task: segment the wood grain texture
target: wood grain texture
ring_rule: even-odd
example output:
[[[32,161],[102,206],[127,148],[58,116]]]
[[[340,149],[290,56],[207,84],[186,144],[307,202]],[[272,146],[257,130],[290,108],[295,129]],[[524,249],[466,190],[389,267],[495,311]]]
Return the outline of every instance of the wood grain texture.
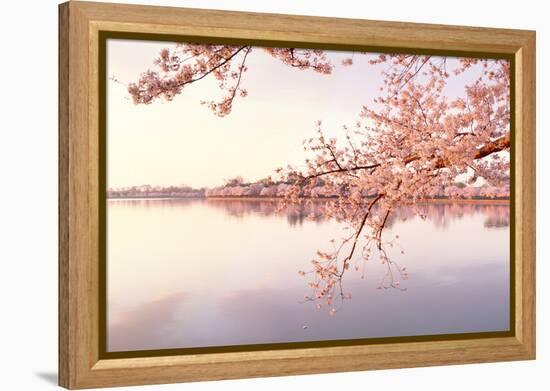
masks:
[[[529,359],[535,358],[535,32],[528,31],[295,16],[79,2],[61,4],[59,10],[59,255],[59,385],[70,389],[298,374]],[[98,304],[99,176],[98,31],[116,31],[289,42],[300,44],[359,45],[365,48],[405,49],[430,51],[449,50],[467,53],[489,53],[513,55],[515,59],[515,226],[516,329],[514,337],[300,349],[105,360],[99,360]]]
[[[59,153],[58,198],[59,207],[58,219],[59,233],[58,237],[59,265],[58,288],[60,300],[58,304],[59,322],[59,364],[59,383],[65,385],[70,383],[68,377],[70,372],[69,361],[70,354],[69,349],[69,315],[68,300],[69,294],[68,285],[69,253],[68,249],[69,243],[69,187],[68,180],[69,176],[68,159],[69,139],[68,135],[69,129],[69,79],[68,72],[69,68],[68,29],[69,25],[68,16],[69,6],[61,6],[59,10],[59,41],[58,45],[59,55],[59,106],[58,110],[59,126],[59,142],[58,149]]]
[[[516,53],[516,130],[516,188],[516,233],[515,231],[517,245],[516,252],[516,317],[518,321],[516,327],[516,334],[530,355],[535,359],[536,341],[535,301],[536,285],[535,273],[536,269],[536,231],[536,136],[535,132],[536,104],[536,66],[535,55],[536,49],[535,34],[533,33]]]

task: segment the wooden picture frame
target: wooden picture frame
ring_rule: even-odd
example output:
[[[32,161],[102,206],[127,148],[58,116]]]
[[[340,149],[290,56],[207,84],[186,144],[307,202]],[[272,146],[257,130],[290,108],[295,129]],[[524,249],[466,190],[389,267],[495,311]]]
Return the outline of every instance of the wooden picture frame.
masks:
[[[302,374],[531,359],[535,359],[535,32],[530,31],[266,14],[69,1],[59,6],[59,385],[70,389]],[[101,232],[100,195],[102,188],[100,121],[100,34],[106,32],[152,34],[295,44],[316,47],[358,47],[368,50],[396,50],[417,52],[489,53],[506,56],[514,62],[512,81],[514,148],[514,196],[512,210],[515,223],[511,227],[514,237],[513,254],[513,330],[505,336],[474,338],[423,338],[415,341],[248,351],[237,351],[142,357],[102,358],[100,344],[102,322],[100,278],[102,272],[100,264]]]

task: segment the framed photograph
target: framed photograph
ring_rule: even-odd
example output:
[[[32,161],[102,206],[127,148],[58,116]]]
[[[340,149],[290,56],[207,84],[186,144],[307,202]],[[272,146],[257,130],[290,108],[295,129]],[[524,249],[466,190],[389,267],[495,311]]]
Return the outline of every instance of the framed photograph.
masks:
[[[535,359],[535,32],[528,31],[96,3],[73,1],[60,5],[59,197],[59,383],[69,389],[531,359]]]

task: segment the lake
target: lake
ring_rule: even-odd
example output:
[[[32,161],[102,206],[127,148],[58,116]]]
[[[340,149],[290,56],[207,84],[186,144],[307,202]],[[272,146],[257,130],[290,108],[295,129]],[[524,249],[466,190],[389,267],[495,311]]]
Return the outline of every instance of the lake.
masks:
[[[278,212],[275,201],[264,200],[167,199],[108,200],[107,207],[107,351],[121,351],[385,337],[509,330],[510,277],[509,208],[507,202],[434,202],[425,205],[427,218],[414,217],[407,209],[397,211],[383,233],[389,237],[399,236],[399,247],[391,250],[390,257],[406,268],[409,275],[401,284],[405,289],[378,289],[386,273],[386,266],[374,259],[364,263],[364,269],[347,271],[342,282],[352,298],[344,301],[332,317],[325,308],[317,309],[315,303],[304,301],[304,295],[309,293],[308,278],[299,276],[298,270],[311,270],[311,261],[317,250],[327,249],[330,241],[342,232],[343,225],[333,220],[308,219],[300,208]]]

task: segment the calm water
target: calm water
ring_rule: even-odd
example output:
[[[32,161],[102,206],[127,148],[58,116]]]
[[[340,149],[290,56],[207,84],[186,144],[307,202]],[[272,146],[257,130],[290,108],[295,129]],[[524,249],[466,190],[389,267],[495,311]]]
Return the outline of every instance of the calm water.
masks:
[[[277,212],[274,203],[269,201],[225,200],[109,200],[108,205],[107,263],[108,267],[108,351],[117,351],[233,345],[414,335],[509,330],[509,206],[486,203],[468,204],[434,203],[427,206],[427,220],[411,216],[408,210],[400,210],[388,226],[384,235],[399,235],[399,244],[405,251],[405,256],[395,249],[390,256],[408,270],[409,278],[402,283],[407,290],[377,289],[387,268],[375,259],[366,263],[363,279],[361,271],[349,270],[344,277],[345,290],[353,294],[353,299],[345,301],[333,317],[325,309],[317,310],[314,303],[302,301],[308,292],[307,279],[298,275],[298,270],[309,270],[315,251],[330,248],[330,239],[339,237],[343,226],[334,221],[306,220],[300,210]]]

